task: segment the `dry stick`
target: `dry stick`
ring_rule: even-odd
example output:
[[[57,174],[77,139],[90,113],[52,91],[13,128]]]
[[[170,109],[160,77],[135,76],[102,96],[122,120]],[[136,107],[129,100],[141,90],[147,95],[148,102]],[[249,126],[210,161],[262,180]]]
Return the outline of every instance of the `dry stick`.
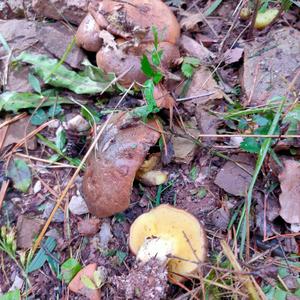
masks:
[[[265,297],[262,298],[260,291],[258,295],[258,291],[253,284],[254,279],[252,276],[242,275],[240,277],[245,280],[244,284],[248,291],[250,299],[252,300],[265,299]],[[225,254],[235,270],[240,271],[242,271],[242,269],[233,253],[230,248],[224,240],[222,240],[221,243],[222,248]]]
[[[16,153],[15,155],[23,158],[37,161],[45,163],[51,165],[49,166],[44,166],[47,168],[54,168],[52,167],[61,168],[78,168],[75,166],[58,162],[50,161],[49,160],[36,157],[28,155],[21,153]]]
[[[1,129],[6,126],[17,121],[18,120],[23,118],[27,115],[26,113],[22,113],[22,114],[16,116],[9,120],[7,120],[4,122],[0,124],[0,129]]]
[[[49,125],[55,121],[54,119],[43,124],[31,132],[26,136],[17,144],[15,146],[10,153],[5,156],[6,157],[15,151],[19,148],[29,139],[34,136],[39,132],[41,131]]]
[[[0,195],[0,209],[1,209],[5,195],[6,195],[6,192],[10,182],[9,180],[5,180],[5,182],[4,180],[1,186]]]
[[[109,116],[97,135],[87,152],[83,158],[80,164],[76,170],[65,188],[58,199],[57,200],[56,204],[51,213],[45,224],[36,241],[32,249],[31,256],[35,253],[41,242],[57,210],[61,204],[62,200],[64,199],[70,188],[73,184],[77,176],[81,170],[90,154],[91,154],[99,139],[103,133],[107,125],[111,119],[115,110],[121,103],[127,95],[133,86],[134,84],[133,82],[121,98],[112,112]]]

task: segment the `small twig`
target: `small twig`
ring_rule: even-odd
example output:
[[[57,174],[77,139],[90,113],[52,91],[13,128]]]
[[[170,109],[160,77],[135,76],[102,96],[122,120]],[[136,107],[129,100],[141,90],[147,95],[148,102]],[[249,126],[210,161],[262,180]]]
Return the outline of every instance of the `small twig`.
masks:
[[[188,97],[181,98],[177,98],[176,101],[176,102],[180,102],[187,101],[202,97],[206,97],[214,94],[217,92],[210,92],[206,93],[201,93],[201,94]]]

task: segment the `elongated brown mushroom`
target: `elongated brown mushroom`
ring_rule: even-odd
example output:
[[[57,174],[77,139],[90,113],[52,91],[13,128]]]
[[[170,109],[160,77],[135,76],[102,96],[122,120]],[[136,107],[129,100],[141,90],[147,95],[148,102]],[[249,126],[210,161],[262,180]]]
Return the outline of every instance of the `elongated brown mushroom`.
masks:
[[[156,128],[156,123],[150,120],[146,126],[142,123],[128,125],[123,128],[127,113],[120,113],[115,115],[106,128],[98,145],[98,150],[90,155],[87,165],[83,180],[83,191],[88,208],[91,213],[99,217],[104,217],[111,216],[128,208],[134,179],[137,171],[144,161],[150,147],[156,144],[160,136],[159,132],[151,128]]]

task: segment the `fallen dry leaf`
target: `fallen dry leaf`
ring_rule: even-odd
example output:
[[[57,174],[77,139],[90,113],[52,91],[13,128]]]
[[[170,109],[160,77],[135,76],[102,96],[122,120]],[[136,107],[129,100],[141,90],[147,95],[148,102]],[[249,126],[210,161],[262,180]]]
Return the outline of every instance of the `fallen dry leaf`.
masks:
[[[176,135],[172,136],[171,140],[173,147],[173,161],[177,163],[181,163],[188,164],[192,161],[196,153],[198,146],[194,140],[193,142],[193,138],[197,138],[200,132],[197,128],[197,126],[195,118],[191,118],[190,121],[185,124],[185,128],[186,132],[182,129],[176,126],[174,127],[174,131],[181,136]]]
[[[76,275],[69,284],[69,290],[73,292],[84,296],[91,300],[100,300],[101,298],[100,294],[100,290],[95,288],[95,289],[88,288],[83,282],[82,279],[84,277],[88,277],[93,283],[94,275],[95,271],[97,270],[97,266],[96,263],[94,263],[88,265],[78,272]]]
[[[156,144],[160,136],[160,133],[151,128],[157,128],[155,121],[149,121],[146,126],[142,123],[133,123],[125,125],[128,114],[124,113],[119,113],[113,117],[107,126],[98,144],[98,150],[90,155],[87,164],[86,170],[83,181],[83,190],[86,202],[90,212],[99,217],[106,217],[125,210],[129,205],[133,182],[137,171],[143,163],[150,147]]]
[[[227,161],[223,167],[221,168],[216,177],[214,183],[227,192],[233,195],[238,196],[245,196],[249,185],[251,181],[254,168],[255,161],[252,155],[244,153],[239,153],[241,154],[231,156],[232,161]]]
[[[96,234],[99,231],[100,227],[100,220],[95,218],[90,218],[92,219],[88,219],[80,220],[77,225],[78,231],[80,235],[87,236],[92,236]]]
[[[294,224],[295,223],[300,223],[300,197],[299,199],[300,192],[300,163],[296,161],[292,160],[285,160],[284,168],[282,172],[279,176],[280,186],[282,191],[279,197],[280,206],[281,206],[280,212],[280,216],[288,223]]]
[[[233,49],[228,49],[224,54],[225,65],[226,64],[230,64],[238,62],[242,57],[244,52],[244,49],[242,48],[235,48]]]
[[[31,124],[29,118],[30,120],[30,117],[26,117],[21,119],[16,122],[9,124],[8,127],[2,147],[1,146],[2,149],[9,145],[16,143],[17,143],[22,139],[29,133],[33,131],[36,127]],[[33,137],[27,141],[27,146],[29,150],[35,150],[37,145],[36,139],[35,136]],[[7,129],[4,127],[0,129],[0,135]]]
[[[28,249],[32,246],[34,239],[36,236],[40,231],[44,223],[44,221],[36,218],[32,218],[22,215],[21,214],[18,218],[17,223],[17,247],[23,249]]]
[[[211,100],[219,99],[223,99],[223,94],[220,88],[214,78],[212,72],[208,68],[204,66],[200,66],[200,68],[194,74],[186,96],[187,98],[194,97],[194,99],[183,102],[184,108],[193,114],[197,104],[204,104]],[[199,97],[204,94],[210,94],[202,97]]]
[[[202,63],[211,61],[209,60],[214,57],[214,54],[205,47],[196,41],[192,38],[186,35],[182,35],[179,41],[179,45],[182,50],[186,53],[186,55],[198,58],[201,62]]]

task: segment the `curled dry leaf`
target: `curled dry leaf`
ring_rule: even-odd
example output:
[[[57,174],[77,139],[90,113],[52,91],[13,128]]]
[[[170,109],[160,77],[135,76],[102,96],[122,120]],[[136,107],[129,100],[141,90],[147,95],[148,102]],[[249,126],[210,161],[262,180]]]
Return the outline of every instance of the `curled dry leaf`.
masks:
[[[300,184],[299,186],[300,178],[300,163],[296,161],[292,160],[286,160],[284,168],[282,172],[279,176],[280,186],[282,191],[279,197],[279,201],[281,206],[280,212],[280,216],[288,223],[294,224],[296,223],[300,223],[300,200],[299,196],[300,192]]]
[[[86,202],[91,213],[99,217],[104,217],[113,215],[126,209],[129,205],[133,182],[137,171],[143,163],[150,147],[156,144],[161,134],[152,128],[157,128],[155,121],[149,121],[146,125],[141,123],[124,126],[128,115],[125,113],[119,113],[113,117],[105,129],[101,139],[99,140],[97,152],[90,155],[83,181],[83,190]]]
[[[97,269],[97,265],[94,263],[88,265],[77,273],[76,275],[69,284],[69,290],[73,292],[84,296],[91,300],[100,300],[101,298],[99,289],[96,286],[96,284],[94,284],[93,288],[90,287],[85,284],[85,278],[88,278],[93,285],[94,281],[94,275]]]

